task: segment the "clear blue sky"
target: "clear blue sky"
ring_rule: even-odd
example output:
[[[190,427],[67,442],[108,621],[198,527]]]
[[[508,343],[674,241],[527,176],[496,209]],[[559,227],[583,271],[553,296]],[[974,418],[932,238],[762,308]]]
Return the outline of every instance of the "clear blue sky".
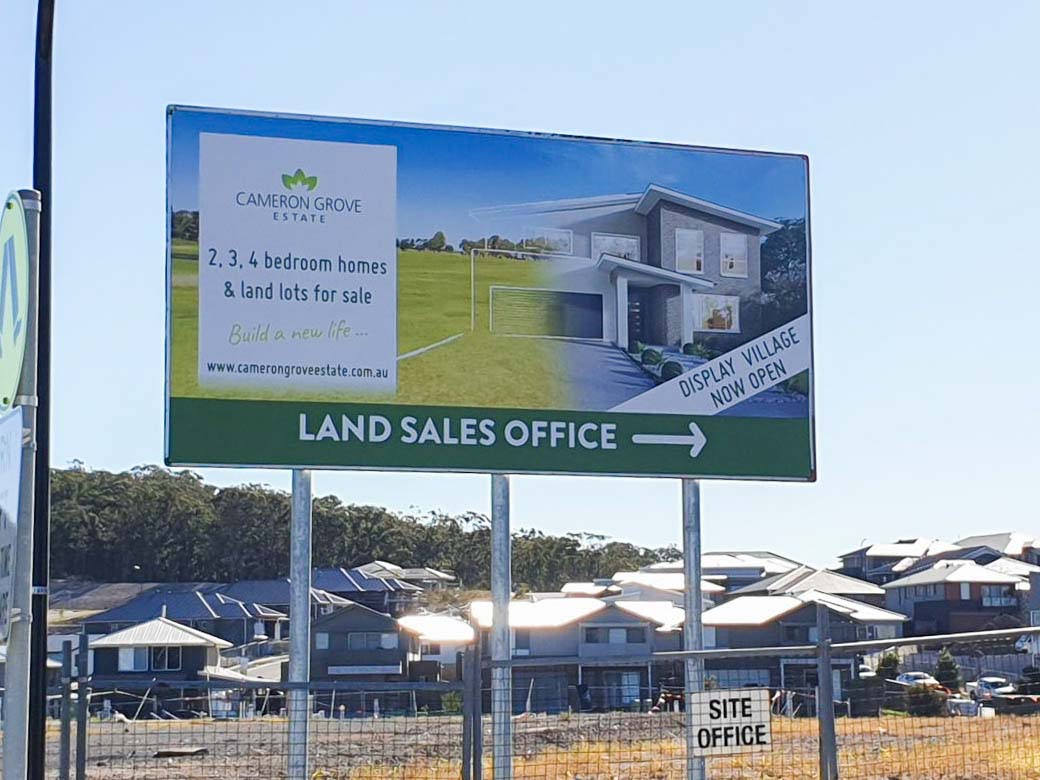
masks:
[[[948,537],[1009,528],[1040,532],[1034,501],[1040,435],[1036,226],[1040,223],[1036,30],[1040,24],[1040,6],[1020,1],[980,7],[970,3],[878,3],[862,8],[833,3],[679,4],[634,12],[632,4],[529,2],[520,7],[490,3],[182,2],[175,5],[58,0],[55,76],[55,178],[54,463],[81,459],[94,468],[120,469],[162,459],[165,104],[175,103],[525,129],[807,153],[811,157],[819,481],[812,485],[706,483],[703,522],[707,548],[767,548],[822,565],[866,538],[929,535]],[[676,481],[515,478],[513,522],[554,532],[597,531],[650,546],[679,540],[679,487]],[[0,188],[30,183],[33,2],[10,0],[4,6],[0,37],[6,73],[0,140]],[[316,491],[397,509],[488,510],[489,479],[477,476],[318,474]],[[220,485],[248,480],[288,487],[288,473],[206,471]]]

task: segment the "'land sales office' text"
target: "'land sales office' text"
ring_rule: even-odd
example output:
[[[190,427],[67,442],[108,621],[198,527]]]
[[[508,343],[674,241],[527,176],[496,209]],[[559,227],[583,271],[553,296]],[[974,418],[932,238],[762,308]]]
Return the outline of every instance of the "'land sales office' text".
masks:
[[[616,423],[578,422],[554,420],[509,420],[500,428],[495,420],[484,418],[421,418],[413,416],[401,417],[397,432],[390,419],[380,415],[340,415],[338,422],[333,415],[324,415],[320,421],[300,412],[299,417],[299,440],[310,442],[322,441],[384,443],[396,436],[400,443],[408,445],[473,446],[493,446],[501,440],[513,447],[617,450]]]

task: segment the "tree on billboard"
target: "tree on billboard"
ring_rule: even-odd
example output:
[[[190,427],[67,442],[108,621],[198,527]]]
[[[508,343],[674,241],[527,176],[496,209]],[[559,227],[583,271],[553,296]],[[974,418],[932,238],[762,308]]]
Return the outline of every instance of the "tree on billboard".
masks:
[[[775,328],[807,312],[807,259],[806,228],[805,219],[780,220],[783,227],[767,236],[762,245],[760,254],[763,283],[763,291],[766,295],[762,313],[766,329]]]

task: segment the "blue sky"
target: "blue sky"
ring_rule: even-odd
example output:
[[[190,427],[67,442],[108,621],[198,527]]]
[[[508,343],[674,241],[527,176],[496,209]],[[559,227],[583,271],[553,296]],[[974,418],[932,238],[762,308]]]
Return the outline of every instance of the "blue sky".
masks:
[[[309,121],[278,116],[250,116],[212,111],[178,110],[173,113],[170,155],[170,202],[173,210],[198,209],[198,133],[213,132],[396,145],[398,166],[398,236],[427,238],[440,229],[456,245],[464,238],[477,238],[489,229],[468,216],[472,209],[513,203],[637,192],[655,183],[766,218],[797,219],[805,215],[807,197],[804,161],[798,156],[682,148],[672,145],[580,140],[553,137],[326,121]]]
[[[951,537],[1014,527],[1040,534],[1034,502],[1040,432],[1036,351],[1040,156],[1036,151],[1039,5],[1031,3],[920,3],[679,4],[634,10],[630,3],[361,3],[271,1],[163,4],[58,2],[55,63],[54,322],[54,461],[115,469],[161,460],[163,399],[165,106],[172,103],[532,130],[803,153],[811,158],[819,481],[815,484],[707,483],[703,489],[705,546],[768,548],[821,565],[868,538],[928,535]],[[513,522],[554,532],[597,531],[646,545],[679,541],[680,492],[675,480],[516,478],[513,487]],[[9,0],[0,33],[7,77],[0,131],[0,185],[13,188],[30,182],[34,2]],[[490,489],[486,476],[319,474],[315,490],[400,509],[488,510]],[[288,473],[212,471],[204,475],[221,484],[252,480],[288,488]]]

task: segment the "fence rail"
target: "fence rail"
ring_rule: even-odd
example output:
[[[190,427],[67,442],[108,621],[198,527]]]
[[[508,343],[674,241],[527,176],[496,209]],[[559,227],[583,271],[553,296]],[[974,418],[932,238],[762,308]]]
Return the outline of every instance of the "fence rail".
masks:
[[[1040,633],[1039,627],[861,642],[629,655],[612,658],[519,658],[494,664],[467,653],[459,682],[314,681],[305,684],[194,679],[167,681],[75,676],[67,665],[51,695],[47,777],[75,780],[288,778],[289,732],[285,711],[288,690],[306,688],[311,716],[307,746],[309,780],[478,780],[494,778],[491,669],[508,667],[513,680],[511,700],[502,703],[510,716],[511,775],[515,780],[571,780],[687,780],[687,730],[701,728],[710,717],[702,703],[692,709],[683,694],[685,658],[703,660],[704,689],[738,701],[755,694],[767,702],[770,739],[766,749],[706,757],[707,779],[798,778],[997,780],[1040,777],[1040,658],[1015,650],[1018,637]]]

